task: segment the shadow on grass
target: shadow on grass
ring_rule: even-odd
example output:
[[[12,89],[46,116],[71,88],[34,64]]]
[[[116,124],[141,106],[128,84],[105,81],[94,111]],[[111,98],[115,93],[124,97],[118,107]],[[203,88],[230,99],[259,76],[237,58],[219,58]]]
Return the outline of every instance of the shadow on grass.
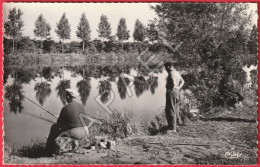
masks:
[[[45,142],[35,141],[33,141],[31,145],[19,147],[15,146],[11,146],[7,144],[4,145],[5,153],[5,159],[7,160],[11,158],[12,156],[25,157],[32,158],[36,158],[45,157],[47,155],[45,149]]]

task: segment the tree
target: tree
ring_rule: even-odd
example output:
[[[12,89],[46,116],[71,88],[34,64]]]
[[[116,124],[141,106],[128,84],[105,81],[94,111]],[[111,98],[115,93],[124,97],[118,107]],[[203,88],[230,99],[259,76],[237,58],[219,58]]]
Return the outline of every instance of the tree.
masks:
[[[248,45],[248,47],[250,54],[257,54],[257,28],[255,24],[252,28],[249,38]]]
[[[99,23],[97,32],[98,32],[100,39],[101,37],[103,41],[103,43],[105,38],[108,39],[111,33],[111,29],[110,24],[108,21],[108,20],[107,16],[106,16],[102,14],[101,18],[100,19],[100,23]]]
[[[69,39],[70,39],[70,31],[71,33],[70,25],[67,18],[66,19],[66,14],[64,13],[61,18],[59,22],[57,24],[57,29],[55,31],[60,39],[63,41],[61,41],[62,47],[62,54],[64,50],[63,48],[64,40]]]
[[[152,21],[148,23],[147,34],[147,36],[152,43],[154,43],[154,41],[157,41],[159,37],[159,34],[156,28],[156,25],[154,21]]]
[[[133,36],[134,40],[141,42],[143,42],[146,36],[146,31],[144,25],[141,23],[139,19],[137,19],[135,24]]]
[[[50,32],[51,28],[49,24],[47,23],[42,14],[41,13],[35,22],[35,26],[34,33],[36,37],[40,37],[41,41],[41,53],[43,49],[43,38],[47,39],[48,36],[50,36]]]
[[[84,52],[85,46],[85,41],[89,41],[90,39],[90,32],[91,32],[88,20],[87,19],[85,14],[84,12],[81,16],[79,25],[78,25],[76,34],[78,38],[82,39],[83,43],[83,47],[82,48]]]
[[[125,18],[121,18],[119,22],[119,24],[117,30],[117,34],[116,34],[120,42],[121,40],[122,44],[122,49],[123,47],[123,42],[124,40],[128,40],[130,36],[129,33],[131,31],[127,30],[127,28]]]
[[[16,10],[16,8],[14,8],[9,10],[8,19],[9,20],[4,23],[5,35],[11,37],[13,41],[13,54],[15,50],[15,41],[18,37],[22,36],[22,28],[24,25],[23,20],[22,22],[22,17],[23,13],[20,9]]]
[[[191,87],[199,102],[199,106],[204,111],[206,111],[212,107],[214,103],[214,100],[223,102],[221,105],[225,104],[230,98],[223,92],[232,92],[233,88],[232,83],[234,79],[244,84],[244,74],[241,69],[243,65],[247,64],[248,55],[247,40],[249,36],[248,29],[251,25],[251,16],[248,12],[249,8],[247,4],[215,4],[182,4],[184,3],[170,4],[163,3],[153,7],[159,18],[157,25],[160,31],[159,39],[163,39],[169,48],[179,48],[170,50],[174,53],[174,59],[179,62],[177,64],[187,68],[195,78]]]

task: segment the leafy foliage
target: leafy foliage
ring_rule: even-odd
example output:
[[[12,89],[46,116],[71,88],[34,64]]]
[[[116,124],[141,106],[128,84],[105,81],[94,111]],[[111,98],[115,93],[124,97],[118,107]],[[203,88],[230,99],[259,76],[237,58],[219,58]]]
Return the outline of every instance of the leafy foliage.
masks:
[[[24,26],[24,22],[22,21],[22,17],[23,13],[20,9],[16,10],[16,8],[14,8],[9,10],[8,19],[4,24],[4,31],[5,35],[11,37],[13,40],[13,53],[15,48],[14,45],[15,40],[21,36],[22,36],[22,27]]]
[[[107,16],[106,16],[102,14],[101,18],[100,19],[100,24],[99,22],[97,33],[98,31],[99,37],[101,37],[103,40],[104,38],[108,39],[111,33],[111,29],[110,24],[108,21],[108,20]]]
[[[81,16],[79,25],[77,26],[77,30],[76,34],[78,38],[82,39],[83,43],[83,52],[85,48],[85,41],[89,41],[90,39],[90,32],[91,32],[88,20],[87,19],[85,14],[84,12]]]
[[[70,31],[71,33],[70,25],[67,18],[66,19],[66,14],[64,13],[61,18],[59,22],[57,24],[57,29],[55,29],[55,31],[60,39],[63,41],[66,40],[66,39],[70,39]],[[62,54],[63,52],[63,42],[62,43]]]
[[[123,112],[124,113],[114,110],[111,115],[102,121],[102,125],[99,130],[101,134],[106,134],[113,139],[122,138],[128,137],[128,136],[133,128],[130,126],[133,126],[132,121],[134,114],[131,112],[127,111]]]
[[[43,48],[42,38],[48,38],[46,37],[50,36],[50,32],[51,28],[50,26],[43,17],[43,16],[44,15],[40,14],[35,23],[35,26],[34,33],[36,37],[40,37],[41,39],[41,51]]]
[[[144,26],[139,19],[137,19],[135,25],[133,36],[134,40],[141,42],[143,42],[146,36],[146,30]]]
[[[154,43],[154,41],[157,41],[159,37],[159,33],[156,28],[156,24],[155,21],[150,21],[152,22],[148,23],[147,34],[147,36],[152,43]]]
[[[219,4],[215,3],[201,4],[190,3],[190,4],[179,3],[171,4],[163,3],[152,7],[160,18],[156,25],[160,32],[159,34],[161,39],[165,39],[168,45],[172,46],[173,48],[181,44],[181,45],[174,53],[173,58],[177,61],[176,66],[187,68],[191,75],[193,75],[195,79],[190,88],[192,89],[199,101],[199,106],[205,111],[206,108],[214,106],[213,99],[219,99],[216,101],[221,101],[222,106],[229,98],[224,92],[234,91],[233,81],[237,81],[241,83],[241,85],[245,84],[245,73],[241,70],[243,65],[247,64],[249,59],[256,59],[255,55],[249,54],[247,45],[254,46],[248,43],[249,35],[249,28],[251,24],[251,15],[247,14],[248,4]],[[254,34],[251,38],[255,45],[257,41],[252,38],[257,36]]]
[[[125,18],[121,18],[119,22],[119,24],[117,30],[117,34],[116,34],[119,40],[121,41],[128,40],[130,36],[129,34],[129,30],[127,30],[127,28]]]

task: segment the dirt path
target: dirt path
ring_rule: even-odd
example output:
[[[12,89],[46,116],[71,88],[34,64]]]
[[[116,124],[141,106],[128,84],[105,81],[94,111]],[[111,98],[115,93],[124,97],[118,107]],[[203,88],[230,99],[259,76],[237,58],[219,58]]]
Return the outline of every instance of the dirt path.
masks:
[[[256,164],[257,162],[256,148],[257,134],[256,123],[246,122],[223,122],[210,121],[206,122],[200,121],[191,122],[187,125],[179,128],[177,133],[173,134],[160,134],[155,136],[135,137],[128,138],[123,140],[117,141],[116,151],[107,150],[103,149],[99,150],[79,150],[79,153],[69,154],[49,158],[45,157],[37,158],[13,157],[12,158],[9,163],[14,164],[58,164],[122,164]]]

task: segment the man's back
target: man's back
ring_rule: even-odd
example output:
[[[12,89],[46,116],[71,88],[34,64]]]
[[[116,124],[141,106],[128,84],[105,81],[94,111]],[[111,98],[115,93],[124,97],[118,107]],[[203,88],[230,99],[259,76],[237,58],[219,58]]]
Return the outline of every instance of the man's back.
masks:
[[[60,115],[57,121],[58,124],[65,129],[71,129],[77,127],[83,126],[83,125],[80,119],[79,114],[81,113],[85,113],[84,107],[80,104],[75,102],[71,102],[62,108]]]
[[[168,73],[167,81],[166,85],[166,89],[168,90],[172,90],[174,88],[181,89],[182,85],[183,87],[184,81],[179,72],[175,70],[173,70],[169,72]]]

